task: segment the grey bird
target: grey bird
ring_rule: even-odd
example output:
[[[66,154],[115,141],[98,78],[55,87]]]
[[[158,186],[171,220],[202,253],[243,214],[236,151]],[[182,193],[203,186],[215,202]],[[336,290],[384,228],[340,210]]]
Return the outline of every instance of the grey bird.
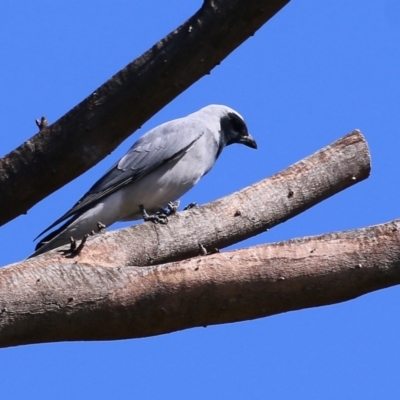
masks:
[[[117,221],[130,221],[142,218],[155,221],[157,217],[149,217],[148,213],[156,213],[178,199],[195,185],[211,169],[224,148],[238,142],[256,150],[257,144],[249,132],[242,116],[232,109],[223,105],[209,105],[185,117],[167,122],[152,129],[139,138],[124,156],[101,178],[89,190],[73,207],[38,236],[39,237],[60,223],[68,219],[64,224],[41,240],[36,247],[36,251],[30,257],[36,256],[70,242],[70,236],[79,241],[87,234],[98,230],[99,223],[109,226]]]

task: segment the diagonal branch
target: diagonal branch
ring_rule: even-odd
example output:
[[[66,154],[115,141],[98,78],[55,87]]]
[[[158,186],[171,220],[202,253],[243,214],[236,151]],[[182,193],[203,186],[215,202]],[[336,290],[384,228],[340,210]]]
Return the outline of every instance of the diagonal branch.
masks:
[[[0,347],[34,343],[77,340],[107,340],[150,336],[195,327],[253,319],[284,312],[345,301],[372,291],[400,284],[400,220],[389,223],[362,229],[294,240],[191,259],[155,267],[130,267],[110,268],[79,263],[43,265],[23,264],[0,269]]]
[[[360,131],[354,131],[330,145],[279,173],[271,177],[231,195],[196,209],[180,213],[170,218],[168,225],[156,225],[149,223],[100,235],[89,241],[79,256],[80,262],[111,267],[129,265],[141,266],[158,264],[185,259],[200,254],[199,245],[203,245],[211,253],[215,248],[220,249],[261,233],[293,217],[329,197],[367,178],[370,172],[370,157],[367,144]],[[66,262],[57,250],[34,259],[34,263],[43,263]]]
[[[186,22],[155,45],[140,57],[127,66],[52,125],[45,127],[36,135],[0,160],[0,226],[29,210],[33,205],[78,176],[97,163],[153,115],[200,78],[209,72],[284,6],[289,0],[215,0],[204,2],[203,6]]]

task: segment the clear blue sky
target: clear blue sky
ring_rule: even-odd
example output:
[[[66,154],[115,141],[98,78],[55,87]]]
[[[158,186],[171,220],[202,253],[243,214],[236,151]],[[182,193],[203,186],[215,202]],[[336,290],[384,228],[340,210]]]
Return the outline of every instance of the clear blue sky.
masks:
[[[260,145],[257,152],[241,146],[227,148],[211,173],[183,198],[183,203],[194,201],[205,203],[258,181],[288,166],[357,128],[367,137],[372,155],[372,173],[370,178],[274,229],[237,247],[382,223],[399,217],[400,179],[400,5],[398,1],[294,0],[215,69],[157,114],[138,132],[93,169],[41,202],[28,212],[0,229],[0,264],[5,265],[25,258],[34,249],[33,238],[69,208],[131,145],[138,135],[162,122],[185,115],[209,103],[221,103],[233,107],[245,117],[251,132]],[[370,294],[342,304],[288,313],[254,321],[195,329],[147,339],[109,342],[43,344],[0,350],[1,398],[6,399],[252,399],[400,399],[399,371],[400,349],[399,287]],[[7,153],[37,132],[34,119],[46,115],[50,122],[54,122],[111,76],[188,18],[201,4],[199,0],[149,1],[43,1],[27,2],[3,0],[0,5],[0,98],[2,125],[0,137],[1,154]]]

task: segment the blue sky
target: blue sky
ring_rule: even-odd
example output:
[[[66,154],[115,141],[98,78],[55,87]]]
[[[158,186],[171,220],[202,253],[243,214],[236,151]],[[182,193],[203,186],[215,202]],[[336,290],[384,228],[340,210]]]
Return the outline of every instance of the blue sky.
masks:
[[[181,202],[207,203],[275,173],[357,128],[363,132],[369,144],[372,157],[372,173],[370,178],[270,231],[236,246],[240,247],[309,235],[356,228],[389,221],[399,217],[400,81],[400,3],[396,1],[294,0],[215,69],[163,109],[100,164],[0,229],[0,264],[5,265],[25,258],[34,249],[33,238],[69,208],[131,145],[138,135],[165,121],[185,115],[211,103],[230,105],[242,114],[259,145],[257,152],[241,146],[232,146],[226,150],[214,168]],[[185,399],[266,399],[320,398],[327,399],[396,399],[400,397],[398,362],[400,358],[400,320],[397,305],[400,292],[396,286],[342,304],[287,313],[259,320],[190,330],[157,337],[116,342],[62,343],[25,346],[0,350],[1,397],[5,399],[151,399],[162,398]],[[184,0],[134,2],[128,1],[44,1],[28,2],[5,0],[0,3],[0,101],[2,117],[1,153],[6,154],[37,132],[34,119],[45,115],[52,123],[93,91],[107,79],[184,21],[201,5],[200,1]],[[129,225],[116,224],[113,228]]]

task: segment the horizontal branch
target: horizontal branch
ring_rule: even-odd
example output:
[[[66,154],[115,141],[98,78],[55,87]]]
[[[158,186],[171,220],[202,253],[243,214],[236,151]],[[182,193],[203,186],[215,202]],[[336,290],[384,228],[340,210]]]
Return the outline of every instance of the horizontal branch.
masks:
[[[79,262],[41,266],[32,264],[7,267],[0,270],[0,347],[34,343],[79,340],[106,340],[145,337],[195,327],[253,319],[293,310],[342,302],[372,291],[400,284],[400,220],[389,223],[362,229],[294,240],[212,255],[154,267],[123,267],[117,268],[95,267]]]
[[[370,156],[367,144],[360,131],[355,131],[281,172],[236,193],[201,207],[180,213],[170,218],[168,225],[158,225],[147,223],[98,236],[89,240],[79,256],[80,262],[96,265],[111,266],[135,265],[140,266],[159,264],[189,258],[200,254],[199,244],[203,246],[210,252],[226,247],[263,232],[293,217],[329,197],[367,178],[370,172]],[[28,261],[35,263],[44,263],[65,262],[65,258],[56,250]]]
[[[209,72],[284,6],[289,0],[214,0],[205,2],[200,10],[182,25],[156,44],[140,57],[127,66],[52,125],[43,128],[39,133],[0,160],[0,225],[28,211],[34,204],[72,180],[97,163],[113,150],[134,131],[158,111],[200,78]]]

